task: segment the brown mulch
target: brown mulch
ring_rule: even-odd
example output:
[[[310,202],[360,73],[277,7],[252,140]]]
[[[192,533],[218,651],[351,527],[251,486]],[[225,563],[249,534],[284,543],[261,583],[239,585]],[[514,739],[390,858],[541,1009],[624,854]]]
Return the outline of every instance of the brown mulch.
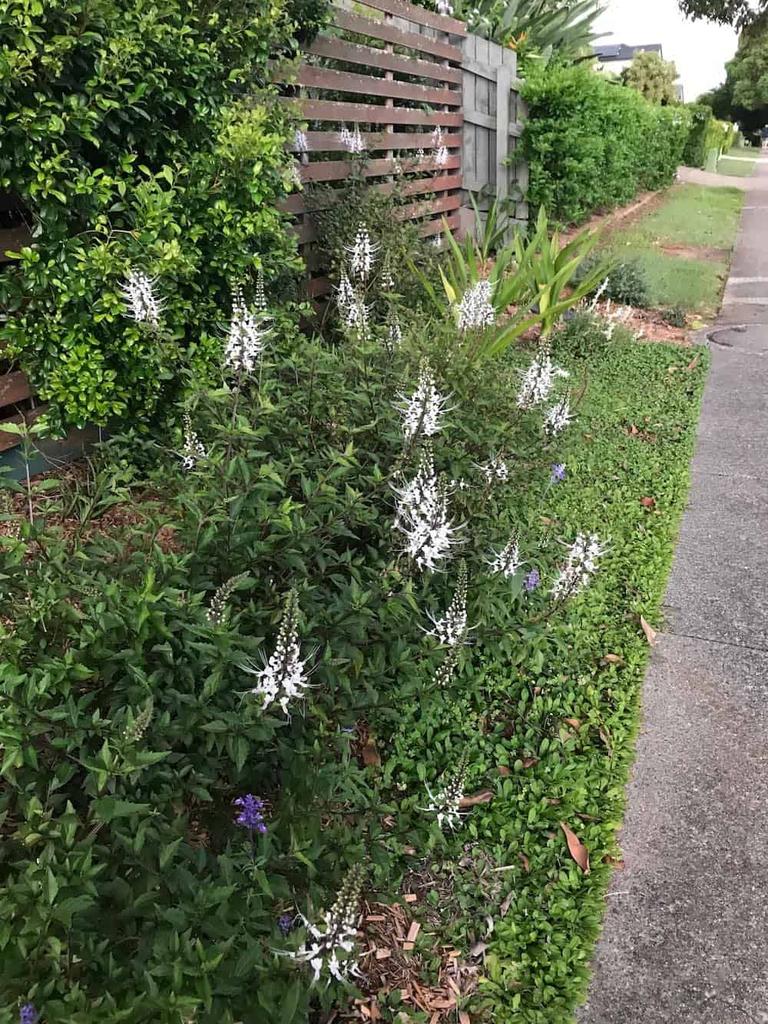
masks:
[[[422,896],[414,892],[405,892],[402,903],[368,902],[364,904],[359,931],[360,944],[363,952],[360,961],[362,980],[357,983],[365,994],[363,998],[355,1000],[349,1010],[340,1011],[336,1019],[351,1021],[378,1021],[383,1018],[379,998],[398,991],[403,1007],[429,1014],[429,1024],[445,1024],[459,1020],[463,1024],[470,1024],[470,1015],[458,1009],[460,1002],[476,990],[480,969],[478,959],[463,958],[460,951],[449,946],[436,948],[433,932],[424,930],[412,911],[421,909]],[[424,979],[428,961],[439,961],[436,978],[431,982]]]
[[[689,348],[692,344],[690,333],[692,328],[688,325],[683,328],[674,327],[665,321],[661,311],[632,308],[630,313],[626,320],[621,320],[621,326],[633,332],[640,341],[655,342],[665,342]],[[596,311],[604,315],[608,307],[607,303],[599,303]]]
[[[586,223],[567,229],[561,233],[561,237],[564,242],[568,242],[582,231],[587,230],[607,233],[620,227],[622,228],[657,208],[665,197],[665,191],[643,193],[629,204],[611,211],[594,214]]]
[[[84,526],[77,515],[63,515],[60,504],[65,500],[67,490],[86,479],[88,468],[82,463],[74,463],[58,472],[32,478],[32,515],[37,520],[43,520],[47,527],[56,529],[65,540],[72,540],[78,535],[86,541],[100,535],[114,535],[129,527],[145,525],[155,527],[154,540],[165,553],[181,551],[174,525],[169,522],[159,525],[152,523],[152,516],[163,510],[157,495],[146,492],[135,493],[127,500],[118,502],[103,509]],[[0,535],[17,539],[21,523],[29,517],[28,497],[25,490],[21,492],[7,493],[0,508]],[[59,484],[58,488],[35,492],[35,483],[41,479],[49,482],[56,480]],[[149,531],[148,540],[153,535]]]
[[[730,250],[722,248],[679,244],[664,244],[657,247],[666,254],[683,258],[701,260],[709,262],[728,262],[730,255]]]

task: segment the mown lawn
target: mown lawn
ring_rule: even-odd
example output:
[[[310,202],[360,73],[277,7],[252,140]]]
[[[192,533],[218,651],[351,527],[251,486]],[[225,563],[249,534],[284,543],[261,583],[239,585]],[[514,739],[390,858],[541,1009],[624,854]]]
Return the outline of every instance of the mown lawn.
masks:
[[[618,260],[639,263],[648,278],[651,306],[676,308],[711,316],[719,306],[730,263],[730,254],[736,237],[744,197],[740,190],[684,184],[674,186],[655,209],[624,229],[611,233],[606,247]]]
[[[400,730],[385,755],[386,773],[409,790],[415,778],[430,778],[461,736],[472,764],[468,789],[492,793],[491,801],[469,811],[462,827],[423,859],[420,877],[435,880],[419,912],[425,921],[417,948],[437,974],[441,951],[452,946],[464,957],[474,948],[480,975],[477,993],[457,1006],[470,1009],[472,1021],[524,1024],[565,1024],[585,994],[593,945],[598,934],[624,803],[624,791],[638,719],[640,689],[649,649],[639,618],[661,625],[661,602],[688,487],[689,469],[707,360],[705,351],[624,340],[591,353],[580,371],[587,388],[577,421],[562,449],[567,479],[549,491],[544,511],[537,494],[519,511],[524,530],[568,538],[578,531],[598,531],[609,546],[600,570],[589,590],[571,604],[567,615],[556,612],[548,618],[545,643],[532,655],[532,631],[523,626],[508,639],[508,659],[485,664],[483,682],[458,697],[403,706]],[[589,855],[589,874],[570,855],[563,825],[572,831]],[[573,365],[562,345],[555,353],[562,365]]]
[[[749,177],[753,175],[756,164],[756,158],[747,159],[739,154],[739,158],[735,159],[730,156],[723,157],[719,162],[717,168],[717,174],[724,175],[743,177]]]

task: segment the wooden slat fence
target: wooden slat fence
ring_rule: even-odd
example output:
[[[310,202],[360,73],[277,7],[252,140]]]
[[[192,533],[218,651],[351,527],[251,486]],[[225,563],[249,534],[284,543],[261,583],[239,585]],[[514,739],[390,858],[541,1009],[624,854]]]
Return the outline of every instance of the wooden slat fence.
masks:
[[[526,225],[529,210],[525,201],[528,185],[528,169],[518,150],[524,120],[527,113],[520,92],[521,83],[517,76],[517,60],[515,52],[483,38],[470,34],[463,41],[463,93],[464,97],[463,156],[464,188],[473,192],[487,189],[501,200],[508,200],[511,224]]]
[[[2,424],[8,422],[21,423],[24,419],[31,420],[38,412],[26,375],[18,370],[13,364],[3,359],[0,351],[0,453],[15,447],[19,441],[18,435],[2,431]],[[4,270],[4,265],[11,261],[5,252],[16,251],[32,242],[32,236],[26,224],[19,198],[9,193],[0,193],[0,275]]]
[[[297,153],[303,183],[343,183],[356,163],[339,157],[348,147],[341,137],[341,126],[360,131],[367,152],[361,168],[373,188],[415,199],[398,207],[397,216],[418,222],[422,236],[433,236],[442,232],[444,216],[452,228],[458,228],[461,203],[462,89],[462,52],[460,44],[466,33],[463,23],[400,0],[366,0],[351,7],[346,0],[335,0],[331,27],[311,43],[293,81],[297,95],[285,98],[308,124],[305,153]],[[294,194],[283,207],[297,216],[297,232],[301,245],[313,242],[316,233],[302,194]],[[308,289],[311,296],[326,295],[332,286],[321,270],[311,270]],[[439,166],[435,158],[434,132],[439,128],[448,154]],[[309,268],[316,262],[307,258]]]

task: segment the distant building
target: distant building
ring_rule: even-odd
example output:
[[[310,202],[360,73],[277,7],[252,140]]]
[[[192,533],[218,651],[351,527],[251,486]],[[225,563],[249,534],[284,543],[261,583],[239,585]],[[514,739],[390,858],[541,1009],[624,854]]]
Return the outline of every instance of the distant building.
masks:
[[[596,60],[596,70],[620,76],[624,70],[630,67],[635,56],[641,52],[650,52],[657,53],[664,59],[662,44],[629,45],[623,44],[600,44],[593,47]],[[682,82],[678,81],[675,85],[678,100],[684,103],[684,88]]]
[[[599,44],[594,47],[598,70],[605,71],[619,75],[631,65],[636,54],[642,52],[652,52],[657,53],[663,58],[662,44],[651,44],[631,46],[623,44]]]

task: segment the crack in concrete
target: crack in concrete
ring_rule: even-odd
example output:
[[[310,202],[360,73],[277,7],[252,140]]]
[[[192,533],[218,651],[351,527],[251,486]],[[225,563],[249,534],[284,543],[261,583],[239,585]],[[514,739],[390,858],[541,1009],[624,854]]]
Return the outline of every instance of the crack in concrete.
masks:
[[[749,644],[741,644],[705,636],[701,636],[694,634],[679,632],[673,629],[667,629],[661,634],[676,637],[682,639],[688,639],[736,650],[753,651],[757,653],[764,653],[768,654],[768,646],[760,646]]]

